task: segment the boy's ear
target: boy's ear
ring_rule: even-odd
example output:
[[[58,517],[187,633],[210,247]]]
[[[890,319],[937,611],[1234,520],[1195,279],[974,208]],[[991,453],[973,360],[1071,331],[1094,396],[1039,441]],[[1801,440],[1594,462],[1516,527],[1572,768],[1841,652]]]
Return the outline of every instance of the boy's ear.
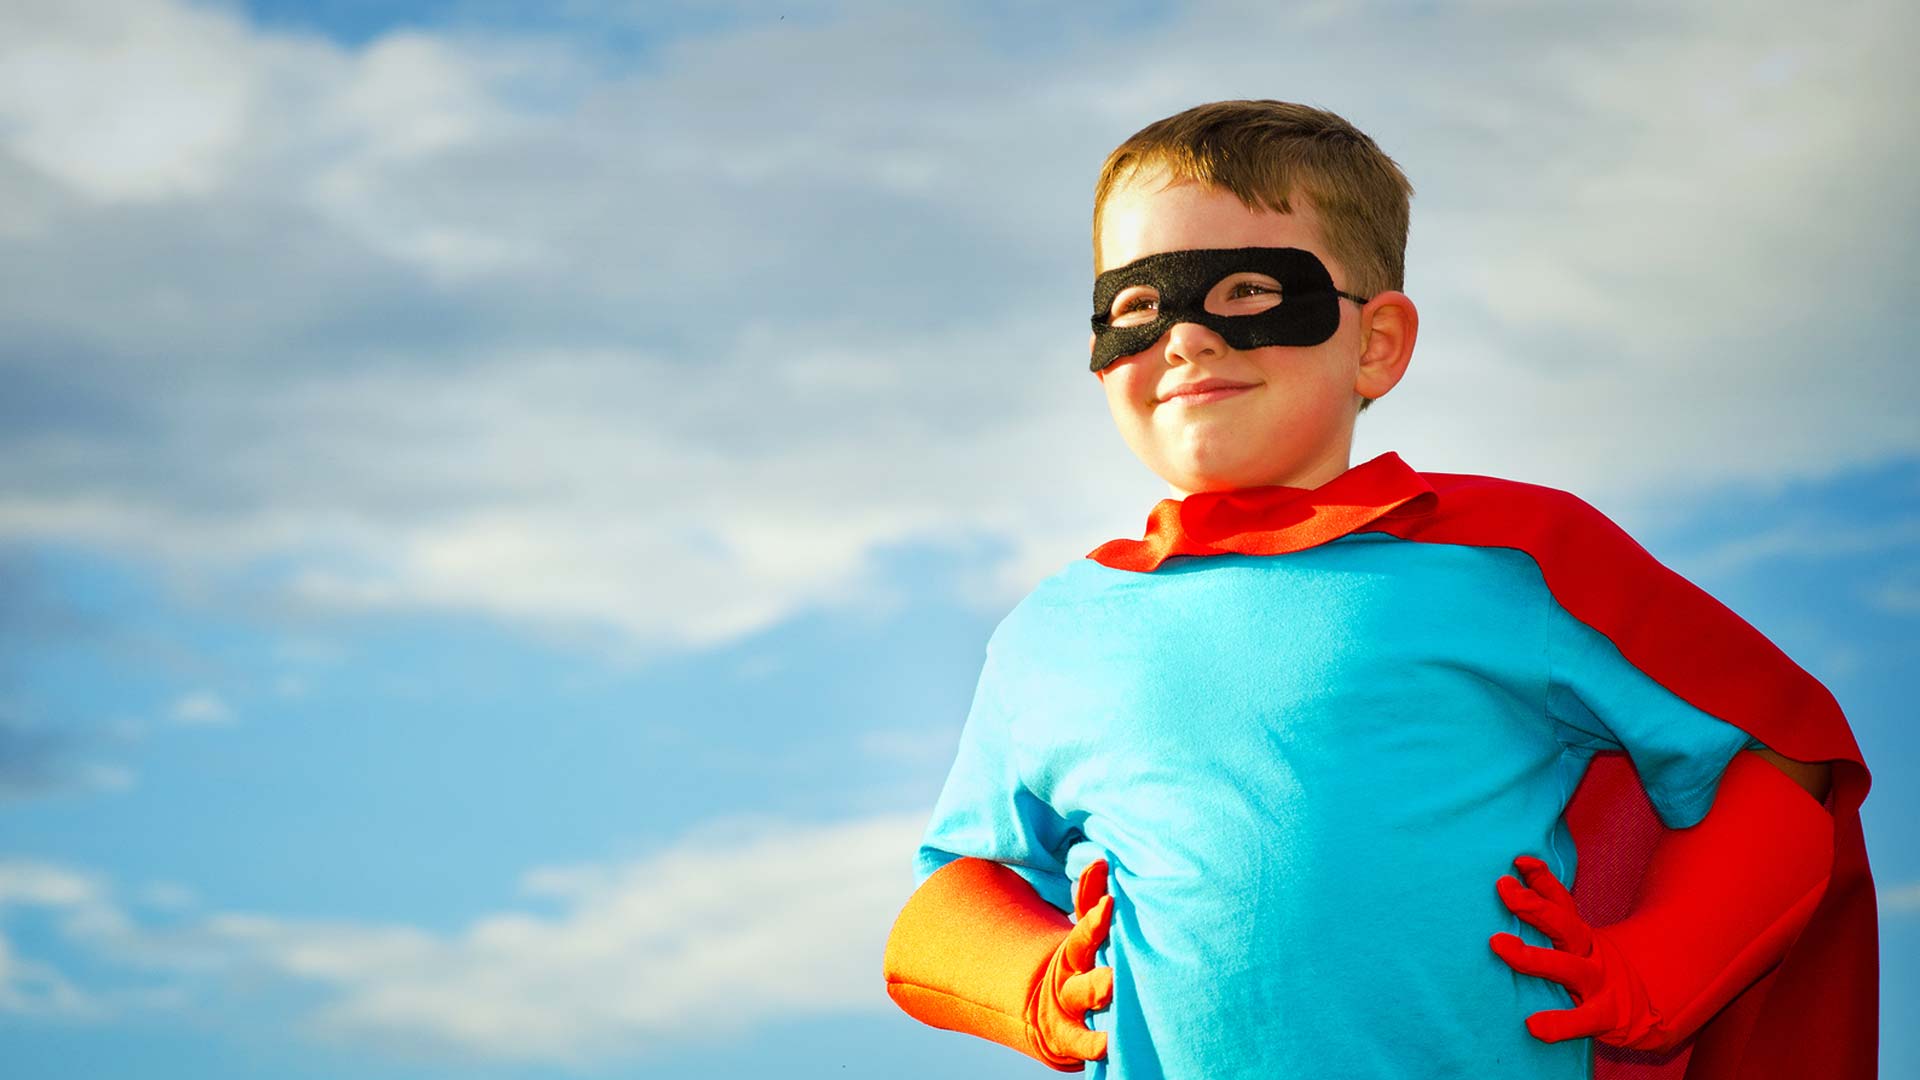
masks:
[[[1362,309],[1362,345],[1354,389],[1364,397],[1371,399],[1383,396],[1395,386],[1404,375],[1413,351],[1418,332],[1418,312],[1411,298],[1400,292],[1389,290],[1375,295]]]

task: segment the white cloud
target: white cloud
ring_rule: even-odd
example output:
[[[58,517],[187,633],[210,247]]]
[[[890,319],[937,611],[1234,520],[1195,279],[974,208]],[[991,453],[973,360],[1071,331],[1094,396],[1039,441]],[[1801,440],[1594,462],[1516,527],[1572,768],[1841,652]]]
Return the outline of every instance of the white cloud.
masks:
[[[139,892],[139,902],[152,909],[167,911],[179,911],[188,909],[196,905],[196,897],[193,891],[185,886],[175,882],[158,881],[149,883]]]
[[[100,885],[91,876],[48,863],[14,859],[0,860],[0,906],[73,907],[95,902],[100,894]]]
[[[130,790],[137,782],[136,773],[130,768],[121,764],[106,762],[91,762],[80,766],[78,770],[80,781],[90,789],[114,792]]]
[[[193,726],[221,726],[235,722],[232,711],[223,698],[210,690],[198,690],[180,697],[170,709],[171,718],[179,724]]]
[[[810,386],[805,355],[760,376],[755,392],[790,406],[758,423],[728,414],[742,387],[710,381],[677,382],[682,366],[651,355],[505,356],[452,380],[401,373],[305,380],[269,400],[197,404],[189,410],[203,431],[260,448],[242,467],[272,479],[308,460],[331,462],[344,473],[275,482],[271,503],[214,517],[58,493],[0,504],[0,527],[46,538],[77,537],[162,551],[182,561],[259,559],[328,542],[308,563],[287,582],[291,598],[321,608],[486,610],[513,618],[616,626],[638,642],[711,644],[761,628],[803,605],[875,605],[886,599],[862,573],[875,546],[967,528],[1013,534],[1029,543],[1023,573],[1047,572],[1091,545],[1066,521],[1075,513],[1111,490],[1125,475],[1081,487],[1079,499],[1045,493],[1065,488],[1074,427],[1121,450],[1096,399],[1065,400],[1080,387],[1072,372],[1041,375],[1000,429],[972,426],[932,441],[919,417],[941,396],[942,386]],[[702,445],[701,425],[739,429],[748,445],[727,454]],[[998,475],[980,462],[1020,450],[1031,445],[1033,464],[1016,475]],[[926,348],[920,362],[936,368],[964,364],[965,347]],[[634,408],[674,385],[675,413]],[[449,486],[477,492],[474,504],[437,506]],[[198,695],[183,705],[195,719],[225,713]],[[1010,602],[1014,585],[1001,584],[980,603]],[[971,503],[970,521],[955,521],[956,502]]]
[[[1880,886],[1877,890],[1877,908],[1884,914],[1909,915],[1920,914],[1920,882],[1907,882],[1896,885]]]
[[[97,1006],[88,996],[51,967],[23,959],[14,954],[8,941],[0,936],[0,1013],[14,1013],[38,1016],[86,1017],[98,1014]]]
[[[87,875],[47,864],[0,863],[0,905],[34,904],[64,910],[66,934],[106,959],[173,977],[174,983],[114,997],[123,1009],[154,1000],[173,1008],[209,1003],[214,989],[197,976],[226,973],[255,984],[264,978],[318,987],[324,1003],[303,1022],[320,1038],[499,1061],[574,1062],[636,1054],[669,1042],[707,1042],[772,1019],[887,1007],[878,967],[887,929],[912,888],[911,856],[925,822],[922,813],[799,826],[747,821],[712,822],[670,849],[629,863],[540,868],[524,875],[523,890],[551,913],[507,909],[478,919],[459,932],[217,911],[183,927],[142,927],[115,903],[105,887]],[[86,1002],[87,994],[50,968],[15,958],[0,968],[0,1008],[19,1000]],[[175,886],[158,899],[181,905],[192,897]]]
[[[957,740],[957,732],[947,728],[933,729],[872,729],[861,734],[858,740],[860,750],[873,758],[912,765],[938,765],[952,760]]]
[[[52,966],[21,956],[5,936],[0,934],[0,1013],[86,1018],[99,1017],[104,1011],[101,1003]],[[0,859],[0,916],[9,908],[36,907],[83,913],[97,910],[104,900],[100,884],[94,877],[48,863],[18,859]]]
[[[917,816],[853,822],[823,827],[758,830],[744,841],[716,829],[712,847],[696,843],[600,877],[576,876],[558,918],[505,913],[478,921],[456,939],[429,940],[402,935],[337,936],[303,927],[281,927],[266,955],[286,973],[333,984],[341,993],[316,1019],[321,1028],[345,1037],[436,1041],[493,1059],[562,1060],[628,1051],[671,1039],[708,1040],[773,1018],[884,1006],[876,966],[887,928],[912,885],[906,862],[925,821]],[[558,879],[549,875],[534,879],[550,896]]]
[[[222,182],[245,135],[267,66],[288,53],[285,43],[258,37],[233,16],[187,5],[123,0],[74,5],[52,0],[24,0],[0,12],[0,119],[11,132],[4,145],[15,155],[90,197],[111,202],[209,194]]]

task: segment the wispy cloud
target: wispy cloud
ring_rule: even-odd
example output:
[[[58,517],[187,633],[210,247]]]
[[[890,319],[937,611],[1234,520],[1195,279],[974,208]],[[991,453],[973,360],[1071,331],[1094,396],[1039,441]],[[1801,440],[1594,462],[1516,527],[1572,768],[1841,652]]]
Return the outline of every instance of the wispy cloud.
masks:
[[[176,700],[169,711],[171,717],[177,723],[190,726],[224,726],[234,722],[235,718],[231,708],[221,696],[210,690],[199,690],[188,693]]]
[[[866,754],[880,760],[913,764],[943,763],[950,760],[955,750],[958,735],[955,731],[941,727],[932,730],[878,729],[863,733],[859,739],[860,749]]]
[[[51,965],[21,956],[5,936],[0,936],[0,1012],[45,1016],[54,1015],[77,1018],[99,1018],[104,1012],[99,1002]],[[0,915],[10,908],[47,908],[83,916],[103,910],[104,900],[100,884],[93,877],[47,863],[14,859],[0,861]]]
[[[0,863],[0,905],[73,908],[98,902],[101,891],[97,882],[91,876],[52,864],[30,861],[10,860]]]
[[[1882,913],[1906,916],[1920,914],[1920,881],[1890,885],[1881,885],[1877,891],[1877,900],[1878,908]]]
[[[1689,557],[1689,571],[1701,576],[1721,576],[1749,570],[1757,565],[1782,560],[1833,560],[1908,550],[1920,551],[1920,518],[1909,519],[1897,518],[1884,522],[1847,523],[1810,519],[1786,521],[1777,527],[1740,536]]]
[[[234,912],[209,912],[184,925],[146,927],[121,907],[101,881],[63,866],[0,862],[0,907],[34,905],[63,912],[66,935],[106,960],[171,977],[167,1007],[205,1006],[218,988],[205,981],[209,973],[306,985],[321,990],[324,1004],[299,1023],[320,1037],[439,1055],[509,1061],[575,1062],[642,1053],[667,1043],[709,1041],[774,1018],[884,1007],[878,964],[887,928],[913,886],[908,857],[925,822],[918,813],[799,826],[738,821],[713,823],[661,853],[632,862],[535,869],[522,880],[531,906],[491,914],[450,935],[417,928]],[[8,953],[0,939],[0,957],[13,956],[12,967],[0,967],[0,1007],[76,1010],[96,997],[51,968]],[[167,893],[171,902],[187,902],[176,887]]]

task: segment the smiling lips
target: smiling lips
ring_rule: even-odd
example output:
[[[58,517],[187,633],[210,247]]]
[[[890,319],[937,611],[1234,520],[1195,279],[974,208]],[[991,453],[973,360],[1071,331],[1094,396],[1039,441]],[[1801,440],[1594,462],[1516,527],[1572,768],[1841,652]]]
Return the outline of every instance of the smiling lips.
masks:
[[[1229,397],[1250,388],[1253,384],[1240,383],[1230,380],[1213,378],[1182,385],[1162,397],[1162,403],[1176,403],[1190,405],[1201,404]]]

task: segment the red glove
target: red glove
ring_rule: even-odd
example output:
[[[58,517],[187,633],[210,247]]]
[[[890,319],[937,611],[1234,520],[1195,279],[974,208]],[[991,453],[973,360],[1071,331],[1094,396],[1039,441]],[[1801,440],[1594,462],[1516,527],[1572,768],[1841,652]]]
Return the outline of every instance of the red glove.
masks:
[[[1565,985],[1576,1008],[1532,1013],[1525,1022],[1530,1033],[1547,1043],[1590,1036],[1610,1045],[1670,1053],[1742,991],[1777,964],[1805,926],[1824,894],[1833,862],[1833,819],[1803,788],[1756,754],[1738,753],[1726,769],[1709,814],[1694,827],[1666,832],[1653,852],[1631,915],[1605,928],[1592,928],[1577,914],[1573,898],[1540,860],[1527,855],[1514,859],[1526,885],[1504,875],[1495,885],[1501,899],[1517,916],[1546,934],[1554,948],[1531,947],[1509,932],[1490,938],[1493,951],[1516,971]]]
[[[1106,888],[1107,863],[1097,860],[1084,870],[1076,888],[1075,922],[1041,898],[1024,878],[1002,864],[963,857],[936,871],[916,890],[896,921],[887,943],[884,964],[889,994],[904,1011],[929,1025],[976,1035],[1012,1047],[1060,1071],[1081,1071],[1084,1061],[1105,1057],[1107,1034],[1086,1028],[1084,1013],[1110,1004],[1113,991],[1112,968],[1094,966],[1097,949],[1106,939],[1113,905]]]

